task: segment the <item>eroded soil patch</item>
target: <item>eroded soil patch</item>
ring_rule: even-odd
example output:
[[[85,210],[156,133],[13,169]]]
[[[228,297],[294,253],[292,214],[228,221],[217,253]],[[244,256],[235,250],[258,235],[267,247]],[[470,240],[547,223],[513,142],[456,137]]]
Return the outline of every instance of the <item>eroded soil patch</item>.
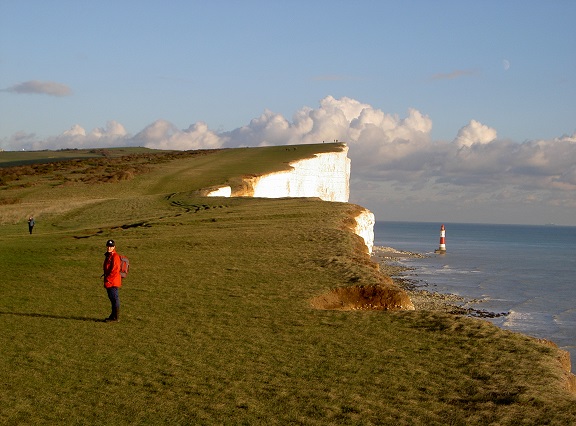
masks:
[[[336,288],[325,294],[318,296],[311,300],[311,305],[317,309],[332,310],[413,310],[414,308],[410,299],[403,290],[391,286],[373,285],[365,286],[353,286]]]

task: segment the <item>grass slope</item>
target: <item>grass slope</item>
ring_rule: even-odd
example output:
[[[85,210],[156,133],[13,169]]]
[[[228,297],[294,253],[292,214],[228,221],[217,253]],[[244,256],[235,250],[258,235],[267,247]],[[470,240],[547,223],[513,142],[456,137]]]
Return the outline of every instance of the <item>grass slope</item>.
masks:
[[[311,309],[310,299],[335,287],[379,282],[378,271],[362,251],[360,239],[346,228],[358,207],[309,199],[233,199],[197,197],[195,189],[224,183],[242,174],[261,173],[316,150],[336,148],[330,144],[287,151],[284,147],[217,151],[198,155],[185,153],[153,162],[129,179],[119,180],[94,183],[71,179],[77,169],[21,178],[3,186],[1,198],[18,202],[0,204],[0,330],[0,424],[393,424],[397,425],[568,424],[576,423],[576,399],[565,390],[556,350],[521,335],[501,330],[486,322],[429,312],[327,311]],[[119,251],[130,256],[132,269],[121,290],[122,310],[120,324],[101,323],[110,308],[100,278],[105,240],[115,238]],[[27,235],[26,220],[28,213],[35,213],[38,225],[33,235]]]

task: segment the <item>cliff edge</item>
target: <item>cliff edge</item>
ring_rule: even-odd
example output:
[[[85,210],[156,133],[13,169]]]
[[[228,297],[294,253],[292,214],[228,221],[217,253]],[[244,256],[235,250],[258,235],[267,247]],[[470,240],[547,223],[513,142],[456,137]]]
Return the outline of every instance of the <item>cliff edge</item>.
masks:
[[[342,202],[348,202],[349,196],[349,185],[351,162],[347,155],[348,147],[343,144],[339,152],[318,153],[313,157],[300,160],[289,163],[289,170],[280,171],[257,176],[243,176],[241,184],[234,187],[224,185],[207,190],[205,195],[210,196],[239,197],[243,196],[269,198],[298,197],[317,197],[325,201]]]
[[[350,192],[349,188],[351,161],[348,157],[348,147],[343,143],[339,152],[316,153],[313,158],[307,158],[289,163],[290,169],[256,176],[243,176],[240,186],[234,187],[227,185],[211,188],[205,192],[206,196],[279,198],[290,197],[311,197],[333,202],[348,202]],[[352,230],[364,240],[368,253],[372,252],[374,237],[374,228],[375,221],[374,214],[366,209],[361,212],[356,218],[356,225]],[[291,149],[288,145],[287,149]]]

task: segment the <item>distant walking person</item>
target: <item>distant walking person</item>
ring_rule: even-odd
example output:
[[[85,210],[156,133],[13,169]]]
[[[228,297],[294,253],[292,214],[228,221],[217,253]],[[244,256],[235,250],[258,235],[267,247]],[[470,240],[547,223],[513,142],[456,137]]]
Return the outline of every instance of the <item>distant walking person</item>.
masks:
[[[104,287],[106,288],[107,294],[111,304],[111,315],[103,321],[107,322],[115,322],[119,321],[120,308],[119,289],[121,287],[122,279],[120,274],[121,260],[115,249],[115,242],[109,239],[106,243],[107,250],[103,266]]]
[[[29,233],[32,234],[34,226],[35,226],[35,221],[33,217],[30,217],[28,221]]]

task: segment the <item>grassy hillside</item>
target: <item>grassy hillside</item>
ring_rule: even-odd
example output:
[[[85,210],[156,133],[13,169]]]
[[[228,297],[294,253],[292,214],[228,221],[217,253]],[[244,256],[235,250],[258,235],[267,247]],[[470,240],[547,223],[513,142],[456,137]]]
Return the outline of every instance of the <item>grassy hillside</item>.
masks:
[[[430,312],[330,311],[313,309],[309,300],[336,287],[377,284],[383,279],[362,249],[361,240],[347,229],[357,206],[309,199],[234,199],[198,197],[196,189],[232,182],[240,175],[255,174],[286,167],[286,163],[317,151],[339,149],[335,144],[324,144],[288,150],[280,147],[177,153],[132,152],[119,157],[100,157],[56,163],[51,169],[12,170],[0,188],[0,384],[0,424],[393,424],[397,425],[572,424],[576,423],[576,399],[568,393],[556,350],[521,335],[503,331],[483,321]],[[116,239],[118,251],[131,257],[131,271],[121,290],[121,321],[113,325],[100,321],[109,314],[109,304],[100,277],[106,239]],[[38,221],[33,235],[28,235],[26,218],[33,213]]]

